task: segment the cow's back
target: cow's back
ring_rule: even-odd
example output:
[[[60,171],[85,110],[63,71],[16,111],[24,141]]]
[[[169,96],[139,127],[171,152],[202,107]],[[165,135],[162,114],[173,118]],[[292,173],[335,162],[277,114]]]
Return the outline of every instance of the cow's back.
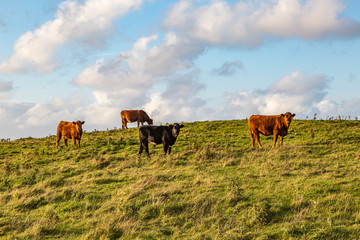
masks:
[[[149,121],[150,119],[150,118],[145,111],[141,110],[123,110],[121,113],[121,117],[127,121],[130,122],[140,121],[141,122]]]
[[[275,129],[277,124],[277,120],[278,116],[274,116],[256,115],[252,115],[249,119],[249,126],[250,130],[254,130],[258,131],[264,135],[269,135],[273,134],[274,129]]]
[[[138,110],[123,110],[121,113],[123,118],[124,118],[129,122],[139,121],[138,120],[138,114],[139,116]]]
[[[140,141],[146,140],[152,143],[159,144],[161,144],[163,139],[168,133],[167,126],[152,126],[146,125],[148,126],[141,126],[139,130],[139,133]]]
[[[64,130],[66,126],[67,122],[65,121],[60,121],[60,124],[59,122],[57,130],[58,134],[60,131],[62,133]]]
[[[75,125],[71,122],[61,121],[59,124],[58,128],[58,132],[60,131],[62,135],[67,137],[70,138],[73,136],[77,138],[81,137],[81,136],[78,132]]]

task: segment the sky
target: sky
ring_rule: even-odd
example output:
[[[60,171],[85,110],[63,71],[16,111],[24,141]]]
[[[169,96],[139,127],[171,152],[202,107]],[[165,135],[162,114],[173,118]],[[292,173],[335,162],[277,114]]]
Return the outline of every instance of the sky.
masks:
[[[120,111],[126,109],[145,109],[156,125],[169,123],[214,120],[245,119],[254,114],[275,115],[291,111],[299,119],[313,118],[316,112],[318,120],[341,116],[352,119],[360,118],[360,1],[356,0],[193,0],[81,0],[35,0],[0,0],[0,139],[15,139],[27,137],[44,137],[56,134],[57,125],[61,120],[68,121],[84,120],[83,129],[87,131],[121,128]]]

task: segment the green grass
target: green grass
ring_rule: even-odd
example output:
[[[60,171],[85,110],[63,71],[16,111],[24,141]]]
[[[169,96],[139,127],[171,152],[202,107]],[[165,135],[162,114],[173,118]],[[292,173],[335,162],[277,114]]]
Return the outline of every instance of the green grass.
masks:
[[[294,120],[282,147],[272,148],[273,137],[260,136],[264,149],[251,149],[250,136],[246,120],[221,121],[185,123],[170,156],[164,159],[162,146],[150,147],[151,161],[144,155],[139,159],[137,155],[139,149],[138,128],[85,133],[82,140],[82,147],[78,148],[70,144],[67,149],[62,140],[58,150],[55,146],[55,136],[39,139],[28,138],[9,142],[0,142],[0,239],[7,239],[184,239],[360,239],[360,121],[314,121]]]

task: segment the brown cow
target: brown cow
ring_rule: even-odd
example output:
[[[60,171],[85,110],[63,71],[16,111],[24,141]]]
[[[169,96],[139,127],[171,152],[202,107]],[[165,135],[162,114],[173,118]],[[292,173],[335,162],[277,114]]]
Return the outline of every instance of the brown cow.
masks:
[[[82,125],[86,122],[84,121],[71,122],[61,121],[58,126],[57,131],[56,147],[58,148],[59,142],[60,141],[62,136],[64,136],[64,142],[66,146],[68,146],[67,141],[68,139],[72,139],[75,146],[76,144],[76,140],[78,140],[78,147],[80,147],[80,142],[82,134]]]
[[[150,118],[145,111],[141,110],[123,110],[122,112],[121,110],[122,126],[123,130],[124,128],[128,129],[127,124],[127,122],[137,122],[139,128],[139,122],[140,124],[140,121],[142,126],[144,122],[146,122],[150,125],[154,124],[153,123],[153,119]]]
[[[249,119],[249,126],[251,138],[252,147],[254,147],[255,139],[261,149],[262,147],[260,142],[260,138],[259,133],[260,133],[266,136],[274,135],[274,141],[273,146],[275,148],[278,136],[280,136],[280,142],[282,147],[283,143],[283,137],[288,134],[288,129],[293,118],[297,114],[292,114],[288,112],[280,115],[271,116],[257,115],[252,115]]]

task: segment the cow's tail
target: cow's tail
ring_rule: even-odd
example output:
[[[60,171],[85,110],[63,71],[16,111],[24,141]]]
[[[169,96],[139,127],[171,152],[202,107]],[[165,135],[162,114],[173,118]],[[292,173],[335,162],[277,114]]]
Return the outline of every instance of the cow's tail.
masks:
[[[254,143],[256,138],[255,133],[254,133],[250,123],[250,118],[249,120],[249,128],[251,140],[251,144],[253,148],[254,147]]]
[[[59,142],[61,139],[62,135],[61,131],[62,132],[60,124],[59,125],[57,129],[56,145],[57,149],[58,148]]]
[[[252,130],[250,128],[250,134],[251,140],[254,140],[255,138],[255,136]]]
[[[126,121],[125,112],[123,109],[123,112],[122,110],[120,114],[122,121],[122,129],[126,128],[127,126],[126,122],[127,123]]]

